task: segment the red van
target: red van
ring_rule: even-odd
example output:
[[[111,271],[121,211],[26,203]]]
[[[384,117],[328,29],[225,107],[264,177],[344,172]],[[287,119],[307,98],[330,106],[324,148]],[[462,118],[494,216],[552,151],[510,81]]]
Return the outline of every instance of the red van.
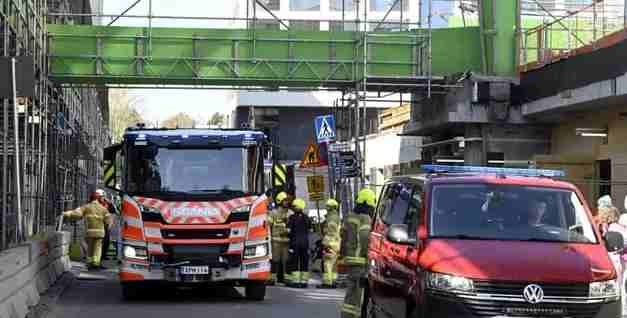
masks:
[[[620,284],[607,250],[623,250],[623,237],[612,231],[603,238],[595,225],[589,208],[581,192],[572,184],[550,178],[561,175],[561,171],[547,170],[425,165],[426,175],[395,178],[386,182],[373,217],[373,230],[370,237],[367,284],[362,311],[365,317],[463,318],[468,317],[546,317],[613,318],[622,316]]]

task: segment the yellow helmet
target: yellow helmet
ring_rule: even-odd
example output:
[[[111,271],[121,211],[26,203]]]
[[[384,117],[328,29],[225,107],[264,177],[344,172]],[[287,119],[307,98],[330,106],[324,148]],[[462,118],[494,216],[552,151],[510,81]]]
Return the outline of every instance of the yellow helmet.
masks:
[[[276,198],[276,202],[280,204],[281,203],[286,199],[287,199],[288,196],[286,192],[281,192],[277,194]]]
[[[358,204],[362,204],[364,203],[372,207],[376,207],[376,195],[374,191],[368,188],[363,188],[365,189],[360,190],[357,196],[356,203]]]
[[[299,210],[304,210],[306,206],[306,202],[302,199],[298,198],[292,202],[293,207]]]
[[[338,209],[339,205],[339,204],[335,199],[331,198],[327,200],[326,205],[327,209],[331,209],[334,210]]]

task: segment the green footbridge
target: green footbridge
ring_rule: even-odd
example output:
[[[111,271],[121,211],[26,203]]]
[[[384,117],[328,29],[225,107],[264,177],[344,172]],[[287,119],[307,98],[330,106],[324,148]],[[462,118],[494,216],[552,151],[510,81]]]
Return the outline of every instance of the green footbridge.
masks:
[[[514,74],[515,28],[515,0],[484,0],[487,11],[500,14],[484,16],[479,24],[492,27],[473,27],[420,30],[404,32],[380,32],[363,34],[359,32],[315,32],[224,29],[162,28],[48,24],[49,76],[59,83],[81,84],[176,85],[288,87],[327,87],[333,89],[353,88],[360,80],[373,78],[410,81],[468,71],[474,71],[500,75]]]

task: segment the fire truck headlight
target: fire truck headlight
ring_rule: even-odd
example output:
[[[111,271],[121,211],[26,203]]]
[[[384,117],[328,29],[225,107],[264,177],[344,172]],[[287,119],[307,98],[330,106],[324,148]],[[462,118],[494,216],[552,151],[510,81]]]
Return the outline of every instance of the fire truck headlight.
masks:
[[[260,257],[267,256],[268,254],[268,247],[267,243],[262,243],[264,244],[259,244],[251,246],[247,246],[244,252],[244,258],[247,259]]]
[[[238,207],[232,210],[231,209],[231,213],[246,213],[250,212],[251,205],[245,205]]]
[[[123,249],[123,254],[125,258],[144,259],[148,258],[147,257],[147,252],[145,248],[136,247],[128,245],[125,245]]]

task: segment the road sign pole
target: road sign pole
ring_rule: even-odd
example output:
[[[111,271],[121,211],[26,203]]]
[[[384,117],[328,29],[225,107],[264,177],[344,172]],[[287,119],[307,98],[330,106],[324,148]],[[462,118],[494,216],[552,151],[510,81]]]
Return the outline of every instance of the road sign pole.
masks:
[[[320,213],[319,200],[315,200],[317,213],[317,217],[318,223],[317,225],[319,234],[322,235],[321,222],[321,217]],[[316,167],[313,167],[313,175],[315,178],[316,174]]]

